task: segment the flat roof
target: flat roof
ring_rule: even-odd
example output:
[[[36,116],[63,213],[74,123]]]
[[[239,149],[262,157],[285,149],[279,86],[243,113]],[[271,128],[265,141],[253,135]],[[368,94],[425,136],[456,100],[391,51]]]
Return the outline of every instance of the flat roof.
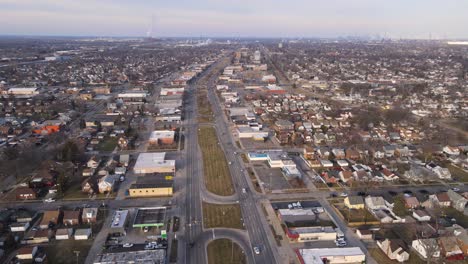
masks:
[[[299,249],[298,251],[303,259],[305,264],[323,264],[323,258],[343,257],[350,256],[361,256],[365,259],[365,255],[359,247],[342,247],[340,248],[321,248],[303,249]]]
[[[152,131],[150,136],[150,140],[152,139],[167,138],[171,137],[173,138],[175,134],[175,132],[170,130],[155,130],[157,131]]]
[[[100,255],[94,260],[93,264],[106,264],[129,263],[144,263],[163,264],[165,263],[166,255],[166,249],[157,249],[155,250],[147,250],[129,251],[110,253],[105,253]]]
[[[128,216],[129,211],[127,210],[117,210],[119,211],[115,211],[114,214],[111,225],[111,228],[121,228],[125,226],[126,220]]]
[[[151,153],[140,153],[137,160],[135,165],[134,166],[134,170],[140,170],[151,169],[156,167],[167,166],[175,166],[175,160],[165,160],[165,157],[166,153],[164,152],[155,152]]]
[[[149,208],[140,208],[137,210],[133,224],[133,227],[158,226],[164,226],[164,224],[166,217],[166,207],[153,207]]]

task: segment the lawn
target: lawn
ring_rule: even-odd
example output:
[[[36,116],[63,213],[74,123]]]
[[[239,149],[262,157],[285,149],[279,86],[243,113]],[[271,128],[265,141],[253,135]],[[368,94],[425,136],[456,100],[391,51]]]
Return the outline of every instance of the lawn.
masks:
[[[230,228],[243,229],[242,221],[241,220],[242,216],[239,204],[230,204],[226,205],[205,203],[204,201],[203,206],[203,220],[205,228],[219,228],[217,227]]]
[[[212,108],[207,96],[207,90],[205,89],[199,89],[197,93],[198,114],[198,121],[202,123],[205,122],[211,122],[214,120],[213,117],[213,113]]]
[[[254,187],[257,192],[262,193],[262,191],[259,183],[252,168],[251,167],[247,167],[247,169],[248,173],[253,185],[254,185]]]
[[[468,172],[467,172],[460,168],[451,164],[450,164],[446,166],[449,170],[451,174],[453,179],[459,182],[467,182],[468,184]]]
[[[444,208],[443,211],[443,215],[444,213],[447,217],[448,218],[454,218],[456,221],[456,223],[464,228],[468,228],[468,216],[466,216],[462,213],[451,207],[447,208]]]
[[[118,141],[118,138],[114,137],[107,137],[97,145],[97,150],[106,152],[110,152],[114,150],[117,145]]]
[[[234,243],[229,239],[216,239],[208,244],[207,248],[208,260],[208,264],[242,264],[247,263],[245,255],[241,247],[235,243]]]
[[[75,241],[77,240],[69,239],[71,240],[54,241],[49,243],[45,248],[47,256],[48,263],[60,264],[61,263],[85,263],[86,258],[87,254],[93,243],[93,241],[91,240]],[[77,253],[75,252],[79,252],[79,253],[77,262]]]
[[[201,149],[203,158],[203,163],[205,183],[208,190],[213,193],[218,195],[227,196],[234,194],[234,191],[231,177],[227,162],[223,151],[218,144],[218,140],[215,129],[211,127],[200,127],[198,134],[199,145]]]
[[[372,222],[377,221],[373,215],[367,210],[363,209],[353,209],[349,210],[343,206],[341,206],[337,205],[336,207],[340,212],[343,216],[346,221],[350,223],[359,222],[363,222],[367,221],[368,222]]]

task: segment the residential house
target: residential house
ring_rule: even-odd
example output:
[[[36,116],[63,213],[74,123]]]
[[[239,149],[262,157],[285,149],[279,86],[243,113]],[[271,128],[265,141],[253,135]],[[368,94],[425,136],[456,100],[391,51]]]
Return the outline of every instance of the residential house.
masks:
[[[411,246],[423,259],[427,259],[431,254],[433,258],[439,258],[440,256],[440,248],[437,239],[433,238],[427,238],[425,239],[417,239],[412,241],[412,245]]]
[[[356,160],[360,159],[360,154],[357,150],[353,149],[346,149],[345,151],[345,155],[346,159]]]
[[[347,183],[348,181],[352,181],[354,179],[353,174],[353,172],[346,170],[342,170],[344,171],[340,171],[338,175],[342,182]]]
[[[454,147],[450,146],[446,145],[448,146],[443,147],[442,151],[444,151],[442,152],[448,155],[453,155],[457,156],[460,155],[460,149],[458,147]]]
[[[455,209],[461,212],[465,212],[466,208],[466,205],[468,201],[466,198],[452,190],[448,190],[447,195],[448,195],[452,205]]]
[[[86,240],[90,238],[92,233],[92,232],[91,228],[85,228],[81,229],[76,229],[74,236],[74,239],[77,240]]]
[[[455,236],[444,236],[439,238],[439,243],[441,251],[441,255],[447,259],[463,259],[463,252],[459,246]]]
[[[385,209],[387,209],[391,204],[388,203],[383,197],[379,196],[367,196],[365,199],[365,203],[366,207],[372,210]]]
[[[60,223],[61,223],[62,218],[62,214],[61,211],[57,210],[53,211],[44,211],[42,219],[39,225],[41,229],[47,229],[50,225],[55,226]]]
[[[115,177],[112,175],[108,175],[101,177],[98,181],[98,185],[99,193],[108,193],[112,192],[115,182]]]
[[[364,209],[365,205],[364,204],[364,199],[361,197],[363,196],[349,196],[344,199],[344,204],[347,208],[352,209]]]
[[[429,196],[429,197],[433,202],[436,205],[440,207],[448,207],[451,205],[451,201],[447,193],[448,192],[443,192],[435,194]]]
[[[414,209],[420,206],[420,203],[417,197],[412,196],[410,197],[404,197],[405,205],[406,208],[410,209]]]
[[[34,190],[30,188],[26,187],[20,187],[15,189],[16,199],[19,200],[29,200],[36,199],[36,194]]]
[[[87,163],[87,167],[89,168],[96,169],[99,165],[101,161],[98,157],[94,156],[90,158]]]
[[[66,240],[70,239],[71,235],[73,231],[73,229],[69,228],[58,228],[55,234],[55,239],[58,240]]]
[[[85,223],[94,223],[98,220],[97,219],[98,208],[84,208],[82,212],[82,222]]]
[[[358,237],[362,240],[366,240],[370,241],[373,240],[373,234],[371,230],[363,229],[356,229],[356,233]]]
[[[415,210],[412,215],[417,221],[422,222],[426,222],[431,220],[431,217],[426,211],[422,210]]]
[[[404,262],[408,260],[409,258],[409,254],[405,244],[404,244],[402,240],[394,239],[386,239],[382,241],[377,241],[377,244],[380,249],[392,260],[394,260],[400,262]]]
[[[25,261],[29,261],[33,260],[36,255],[38,251],[38,246],[25,246],[20,248],[19,248],[17,252],[16,257],[19,260]]]
[[[68,210],[63,212],[63,224],[66,226],[71,226],[78,225],[80,222],[80,216],[81,212],[79,211],[70,211]]]

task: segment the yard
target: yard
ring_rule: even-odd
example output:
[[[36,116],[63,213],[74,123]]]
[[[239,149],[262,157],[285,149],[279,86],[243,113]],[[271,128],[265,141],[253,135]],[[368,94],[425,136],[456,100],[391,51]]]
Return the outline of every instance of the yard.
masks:
[[[209,243],[207,247],[208,261],[209,264],[242,264],[247,263],[245,255],[241,247],[229,239],[218,239]]]
[[[200,127],[198,134],[199,145],[201,149],[203,157],[203,163],[205,182],[207,189],[211,192],[218,195],[227,196],[234,194],[234,191],[231,177],[228,165],[223,151],[218,144],[218,139],[214,128],[204,126],[206,127]]]
[[[447,208],[444,208],[442,213],[449,219],[450,219],[454,218],[456,221],[456,223],[464,228],[468,228],[468,216],[467,216],[462,213],[451,207]]]
[[[465,171],[459,167],[458,167],[451,164],[447,165],[447,167],[449,170],[451,174],[453,179],[459,182],[464,182],[468,183],[468,172]]]
[[[105,152],[112,152],[115,148],[117,146],[118,138],[114,137],[107,137],[97,145],[97,150]]]
[[[72,239],[66,240],[50,242],[45,248],[48,263],[60,264],[61,263],[84,263],[86,259],[87,254],[93,243],[93,240],[86,240],[78,241]]]
[[[239,204],[232,204],[226,205],[205,203],[204,201],[203,206],[203,220],[205,228],[215,228],[219,227],[230,228],[243,229],[243,225],[241,220],[242,216]]]
[[[370,255],[374,258],[377,263],[382,264],[395,264],[400,262],[394,261],[392,260],[387,257],[380,248],[370,248],[369,251]],[[415,264],[420,264],[427,263],[421,259],[415,252],[410,252],[410,256],[408,261],[404,263]]]
[[[374,222],[378,220],[367,210],[363,209],[352,209],[350,210],[343,205],[341,204],[334,205],[340,212],[348,223],[365,222]]]

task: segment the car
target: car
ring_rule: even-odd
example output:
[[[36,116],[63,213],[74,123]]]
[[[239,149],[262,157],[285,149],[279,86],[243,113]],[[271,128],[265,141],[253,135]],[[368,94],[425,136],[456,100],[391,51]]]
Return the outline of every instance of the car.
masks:
[[[341,197],[347,197],[348,195],[348,194],[343,192],[343,193],[340,194]]]
[[[150,244],[146,244],[148,245],[145,245],[144,249],[147,250],[149,250],[154,249],[154,245]]]
[[[32,227],[31,230],[33,231],[37,231],[39,229],[36,227]]]
[[[132,243],[126,243],[121,246],[125,248],[129,248],[133,247],[133,244]]]
[[[242,193],[246,194],[245,193],[247,192],[245,188],[242,188]]]
[[[460,192],[460,189],[456,187],[455,187],[451,189],[455,192]]]
[[[337,198],[337,194],[335,193],[331,193],[330,196],[331,197],[335,198],[336,196]]]
[[[230,165],[233,163],[230,161],[227,163]]]
[[[259,255],[260,253],[260,248],[255,246],[253,249],[255,253],[255,254]]]
[[[149,227],[145,226],[143,229],[143,233],[144,231],[145,233],[149,231]]]
[[[340,242],[339,240],[337,243],[336,241],[336,246],[341,247],[343,247],[347,245],[348,244],[344,241]]]
[[[55,202],[55,200],[51,198],[48,198],[44,200],[44,203],[50,203]]]

